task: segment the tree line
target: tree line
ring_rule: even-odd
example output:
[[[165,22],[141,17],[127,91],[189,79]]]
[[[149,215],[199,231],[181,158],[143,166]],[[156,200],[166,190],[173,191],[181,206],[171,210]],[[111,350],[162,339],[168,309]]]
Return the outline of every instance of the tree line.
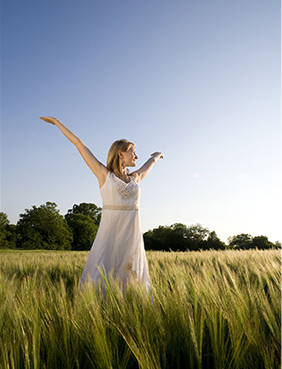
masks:
[[[0,248],[27,249],[68,250],[90,250],[95,238],[98,228],[100,222],[102,209],[92,203],[87,203],[75,204],[63,217],[57,208],[57,204],[53,202],[47,202],[39,207],[33,206],[20,215],[16,225],[10,223],[8,217],[4,212],[0,212]],[[188,226],[180,223],[176,223],[169,226],[160,226],[144,233],[145,250],[174,251],[187,251],[208,250],[213,249],[217,250],[234,249],[264,249],[281,248],[281,243],[277,241],[273,243],[269,241],[267,237],[263,235],[254,237],[248,234],[241,234],[229,237],[227,245],[219,239],[215,231],[210,231],[199,224]]]

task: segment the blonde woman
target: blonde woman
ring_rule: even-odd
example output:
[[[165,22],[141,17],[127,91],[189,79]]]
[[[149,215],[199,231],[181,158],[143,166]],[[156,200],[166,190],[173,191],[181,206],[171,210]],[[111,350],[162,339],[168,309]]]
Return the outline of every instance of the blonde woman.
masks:
[[[115,141],[110,147],[106,166],[99,162],[84,143],[56,118],[48,117],[40,117],[43,121],[56,125],[67,138],[74,144],[93,173],[97,177],[103,202],[103,207],[100,225],[81,277],[81,283],[88,281],[99,281],[101,277],[99,270],[104,270],[107,274],[112,272],[114,278],[119,280],[124,289],[129,280],[134,280],[143,283],[148,291],[150,290],[150,280],[139,216],[139,203],[140,193],[139,184],[148,174],[156,162],[164,155],[160,152],[154,152],[141,168],[130,173],[127,167],[135,167],[137,158],[135,144],[124,139]]]

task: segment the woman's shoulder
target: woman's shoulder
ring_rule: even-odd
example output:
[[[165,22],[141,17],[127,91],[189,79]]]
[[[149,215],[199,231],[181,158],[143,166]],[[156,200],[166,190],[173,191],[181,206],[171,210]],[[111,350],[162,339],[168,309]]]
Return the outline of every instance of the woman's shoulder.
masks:
[[[139,176],[137,172],[133,172],[128,175],[133,178],[134,178],[134,179],[138,184],[139,182]]]

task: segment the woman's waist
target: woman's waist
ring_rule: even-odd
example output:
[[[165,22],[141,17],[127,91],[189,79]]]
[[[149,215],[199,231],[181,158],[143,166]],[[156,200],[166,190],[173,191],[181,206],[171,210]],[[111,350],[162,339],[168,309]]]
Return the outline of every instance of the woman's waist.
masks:
[[[135,211],[139,210],[139,204],[135,203],[137,204],[103,204],[103,210],[118,210],[131,211]]]

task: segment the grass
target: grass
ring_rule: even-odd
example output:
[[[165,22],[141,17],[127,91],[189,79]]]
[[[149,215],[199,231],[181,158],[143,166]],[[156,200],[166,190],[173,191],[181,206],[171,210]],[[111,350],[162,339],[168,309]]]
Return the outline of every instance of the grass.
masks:
[[[82,291],[79,287],[79,279],[89,252],[35,251],[17,251],[1,250],[0,255],[0,369],[16,368],[52,369],[61,368],[94,368],[117,369],[134,368],[153,369],[157,368],[234,369],[280,369],[281,292],[280,285],[281,272],[280,268],[281,256],[280,251],[213,251],[182,253],[147,252],[152,285],[152,295],[147,294],[139,285],[129,285],[125,296],[111,278],[104,280],[105,296],[101,289],[87,286]]]

